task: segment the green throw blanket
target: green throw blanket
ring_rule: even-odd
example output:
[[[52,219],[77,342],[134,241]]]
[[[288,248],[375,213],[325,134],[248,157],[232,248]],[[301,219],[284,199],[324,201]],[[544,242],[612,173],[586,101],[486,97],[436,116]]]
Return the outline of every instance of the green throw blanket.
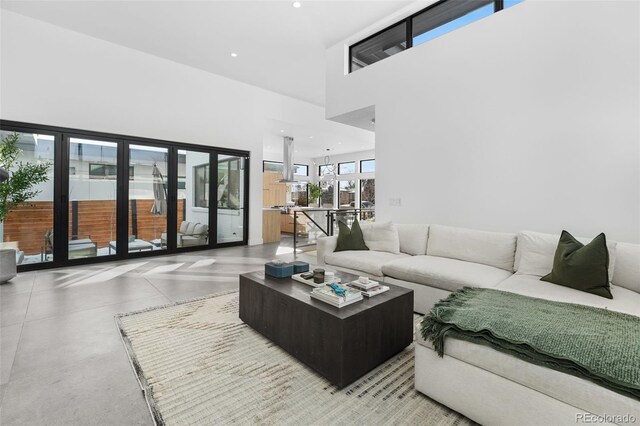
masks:
[[[444,352],[445,337],[451,337],[475,343],[486,345],[529,362],[586,379],[617,392],[640,400],[640,317],[588,306],[550,301],[491,289],[465,288],[438,302],[422,322],[421,328],[422,336],[431,342],[441,358]]]

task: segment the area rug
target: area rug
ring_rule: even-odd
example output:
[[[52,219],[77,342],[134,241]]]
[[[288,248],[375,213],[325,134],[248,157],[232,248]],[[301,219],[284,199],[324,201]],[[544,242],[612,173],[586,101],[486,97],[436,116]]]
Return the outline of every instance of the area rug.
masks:
[[[156,425],[242,424],[341,425],[360,424],[463,425],[472,424],[468,419],[422,395],[414,389],[414,358],[413,345],[350,386],[339,390],[241,321],[238,316],[238,292],[233,292],[116,316],[116,320],[132,364],[145,395]]]

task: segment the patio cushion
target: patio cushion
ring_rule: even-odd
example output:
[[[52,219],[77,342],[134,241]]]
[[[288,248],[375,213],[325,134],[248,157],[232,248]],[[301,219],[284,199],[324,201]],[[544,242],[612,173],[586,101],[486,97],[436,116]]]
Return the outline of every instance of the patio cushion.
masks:
[[[21,264],[24,260],[25,256],[24,251],[18,250],[16,250],[16,264]]]
[[[194,228],[193,233],[195,235],[201,236],[207,233],[208,229],[208,226],[204,224],[198,223],[197,223]]]
[[[512,275],[512,273],[496,267],[437,256],[412,256],[386,263],[381,267],[384,275],[401,280],[429,286],[450,291],[454,291],[465,286],[482,287],[494,287],[499,283]]]
[[[189,227],[190,222],[184,221],[180,224],[179,232],[183,234],[187,233],[188,225]]]
[[[193,222],[188,222],[188,224],[185,234],[193,234],[194,232],[195,226],[196,228],[197,223]]]

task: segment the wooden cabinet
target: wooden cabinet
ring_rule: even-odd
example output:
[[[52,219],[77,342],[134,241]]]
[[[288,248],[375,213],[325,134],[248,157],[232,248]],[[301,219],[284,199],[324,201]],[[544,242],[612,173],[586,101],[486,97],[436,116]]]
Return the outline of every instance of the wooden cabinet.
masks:
[[[283,233],[294,234],[294,216],[293,212],[288,214],[281,214],[281,232]],[[303,214],[299,213],[297,216],[297,231],[299,236],[304,236],[308,235],[307,224],[308,220]]]
[[[280,241],[281,225],[281,221],[280,216],[286,216],[281,214],[280,210],[263,210],[263,234],[262,232],[263,243],[268,243]]]
[[[286,184],[277,182],[284,178],[281,172],[263,172],[263,207],[280,206],[284,206],[286,203],[286,195],[289,187]]]

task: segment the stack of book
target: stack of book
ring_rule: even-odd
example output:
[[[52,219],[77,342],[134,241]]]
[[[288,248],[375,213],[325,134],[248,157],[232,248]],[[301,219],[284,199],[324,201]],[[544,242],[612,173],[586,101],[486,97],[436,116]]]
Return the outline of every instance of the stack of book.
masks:
[[[336,307],[340,308],[357,302],[363,300],[362,294],[359,290],[341,285],[340,287],[345,290],[345,295],[337,295],[330,286],[326,286],[314,288],[311,293],[311,297]]]
[[[380,283],[371,280],[366,283],[361,282],[356,280],[349,283],[349,286],[355,289],[360,290],[363,296],[368,297],[372,297],[380,294],[385,292],[389,290],[389,286],[380,285]]]

